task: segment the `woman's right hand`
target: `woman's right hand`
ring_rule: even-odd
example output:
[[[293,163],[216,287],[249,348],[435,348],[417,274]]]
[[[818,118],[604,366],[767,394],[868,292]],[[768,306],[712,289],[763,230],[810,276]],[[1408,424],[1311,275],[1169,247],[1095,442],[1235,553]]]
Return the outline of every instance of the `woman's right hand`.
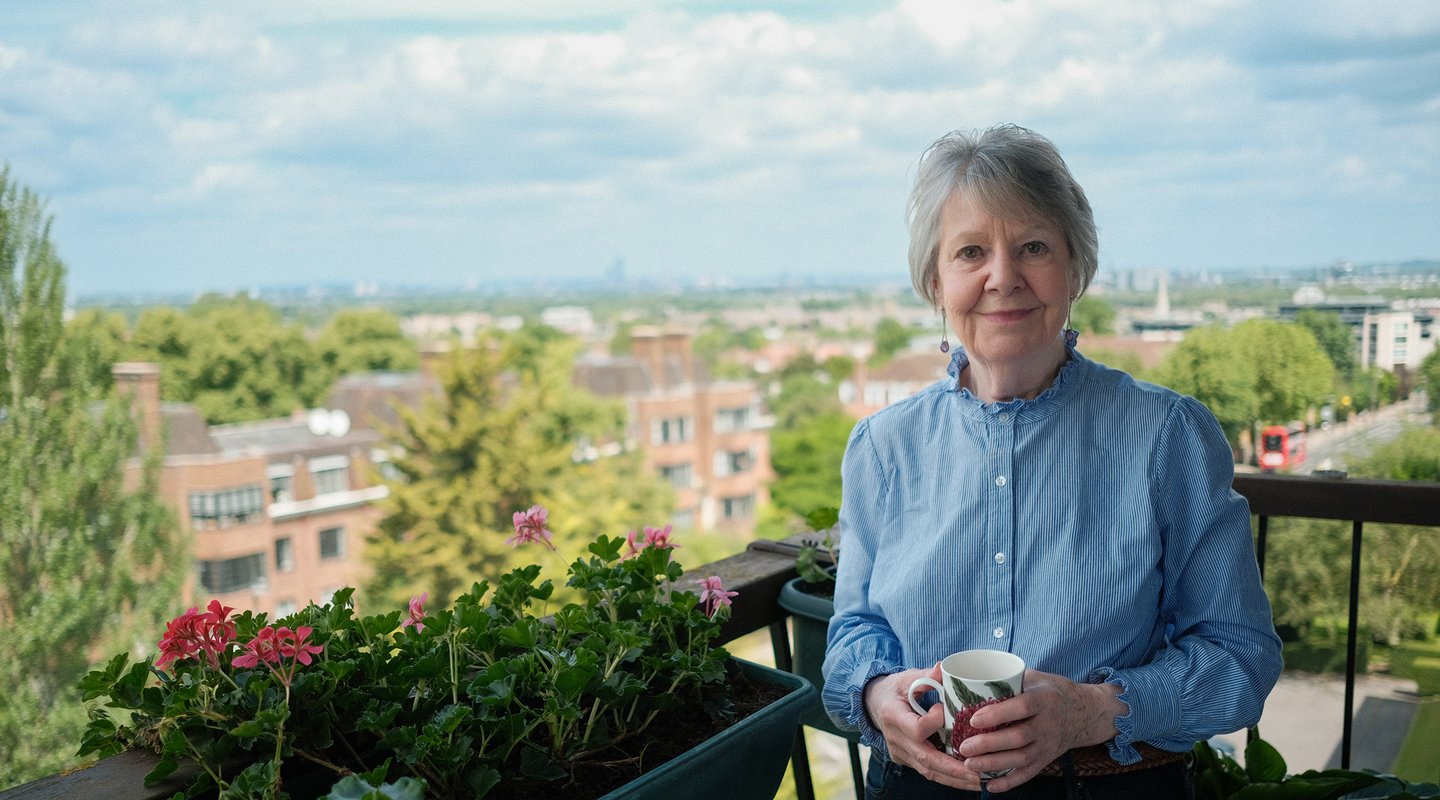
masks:
[[[930,738],[944,727],[944,704],[937,703],[923,716],[917,715],[909,703],[909,688],[916,679],[927,677],[937,681],[942,680],[938,662],[931,670],[915,669],[876,678],[867,684],[864,691],[864,706],[871,721],[883,734],[892,762],[910,767],[928,780],[968,791],[979,791],[980,778],[978,773],[965,767],[962,761],[936,749]]]

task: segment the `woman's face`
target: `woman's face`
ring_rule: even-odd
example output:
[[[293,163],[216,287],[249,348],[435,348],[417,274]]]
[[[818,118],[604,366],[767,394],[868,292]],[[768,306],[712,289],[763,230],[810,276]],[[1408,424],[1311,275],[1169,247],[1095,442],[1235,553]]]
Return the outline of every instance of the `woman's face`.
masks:
[[[1063,348],[1060,332],[1069,313],[1070,289],[1068,282],[1070,255],[1063,234],[1055,224],[1042,219],[1012,220],[995,218],[957,192],[951,195],[942,210],[937,266],[938,296],[953,327],[972,360],[1006,368],[1032,365],[1039,369],[1052,369]]]

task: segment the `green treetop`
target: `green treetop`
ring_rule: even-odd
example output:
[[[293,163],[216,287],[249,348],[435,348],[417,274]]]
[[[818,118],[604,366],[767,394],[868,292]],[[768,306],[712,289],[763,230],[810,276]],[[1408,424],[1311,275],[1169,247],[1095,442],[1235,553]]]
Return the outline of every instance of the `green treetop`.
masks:
[[[105,391],[109,384],[97,378],[96,365],[106,358],[86,336],[70,336],[63,323],[65,269],[49,238],[50,224],[38,197],[10,182],[8,169],[0,174],[0,427],[0,665],[0,789],[67,767],[87,718],[75,685],[90,667],[91,654],[150,641],[176,601],[188,564],[173,516],[154,495],[158,448],[154,449],[133,483],[125,477],[137,454],[137,430],[127,404]]]
[[[534,554],[514,552],[504,541],[513,531],[513,514],[537,503],[550,509],[556,549],[568,552],[597,533],[663,525],[674,503],[669,488],[645,468],[638,453],[628,452],[587,460],[586,447],[624,441],[624,408],[570,385],[570,373],[577,347],[573,340],[524,329],[507,338],[483,334],[473,348],[456,348],[438,371],[443,393],[419,410],[402,411],[402,426],[391,435],[402,453],[393,463],[400,473],[383,505],[387,513],[366,552],[374,571],[365,598],[381,607],[404,604],[408,598],[426,591],[432,601],[447,602],[481,579],[492,580]],[[554,563],[540,562],[558,576],[563,568],[557,556]]]

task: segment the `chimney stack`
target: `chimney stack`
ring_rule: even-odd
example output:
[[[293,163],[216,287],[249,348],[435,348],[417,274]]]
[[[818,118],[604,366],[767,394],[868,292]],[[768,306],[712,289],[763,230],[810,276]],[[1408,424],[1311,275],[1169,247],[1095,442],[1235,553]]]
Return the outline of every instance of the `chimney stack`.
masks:
[[[121,362],[112,365],[112,373],[118,392],[129,399],[139,428],[141,450],[147,450],[161,445],[160,365],[154,363],[140,362]]]

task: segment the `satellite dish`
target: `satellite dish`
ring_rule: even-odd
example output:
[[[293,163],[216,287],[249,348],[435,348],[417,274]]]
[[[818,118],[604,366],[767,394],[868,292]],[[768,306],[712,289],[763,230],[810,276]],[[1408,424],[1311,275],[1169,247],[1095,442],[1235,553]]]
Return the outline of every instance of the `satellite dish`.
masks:
[[[313,409],[308,412],[307,425],[310,432],[316,436],[324,436],[329,432],[331,423],[331,417],[329,412],[324,409]]]
[[[337,437],[343,436],[349,431],[351,423],[350,418],[347,412],[341,409],[336,409],[328,411],[328,430],[331,435]]]

